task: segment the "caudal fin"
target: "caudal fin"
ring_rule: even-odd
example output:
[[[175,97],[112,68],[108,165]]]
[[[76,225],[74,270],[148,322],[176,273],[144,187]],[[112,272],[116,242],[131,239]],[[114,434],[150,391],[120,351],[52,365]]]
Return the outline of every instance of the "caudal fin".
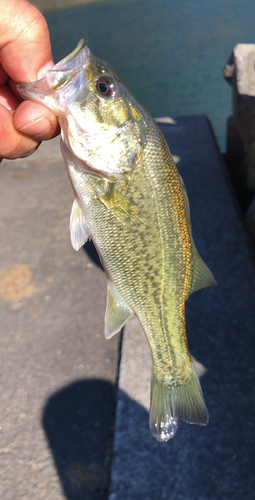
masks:
[[[172,384],[167,384],[162,381],[157,379],[152,368],[151,393],[151,402],[149,423],[152,434],[159,441],[167,441],[174,436],[178,426],[178,420],[182,420],[191,424],[206,425],[208,422],[208,412],[205,404],[196,370],[193,362],[191,361],[188,377],[184,378],[182,382],[178,385]]]

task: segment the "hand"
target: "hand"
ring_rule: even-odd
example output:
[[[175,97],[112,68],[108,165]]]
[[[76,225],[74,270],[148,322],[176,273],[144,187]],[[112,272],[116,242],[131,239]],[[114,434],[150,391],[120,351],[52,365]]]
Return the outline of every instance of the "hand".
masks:
[[[50,139],[59,133],[58,120],[46,106],[29,101],[23,101],[16,89],[16,82],[33,81],[38,79],[38,71],[48,63],[53,65],[50,42],[47,24],[41,13],[33,6],[25,0],[0,0],[0,158],[16,158],[30,155],[43,140]]]

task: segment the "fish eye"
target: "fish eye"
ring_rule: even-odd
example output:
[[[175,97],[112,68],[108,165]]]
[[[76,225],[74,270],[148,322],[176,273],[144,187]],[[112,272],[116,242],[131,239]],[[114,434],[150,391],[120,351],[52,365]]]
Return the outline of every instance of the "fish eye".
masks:
[[[114,93],[115,87],[113,81],[107,78],[99,78],[96,83],[96,87],[98,92],[103,95],[108,96],[112,95]]]

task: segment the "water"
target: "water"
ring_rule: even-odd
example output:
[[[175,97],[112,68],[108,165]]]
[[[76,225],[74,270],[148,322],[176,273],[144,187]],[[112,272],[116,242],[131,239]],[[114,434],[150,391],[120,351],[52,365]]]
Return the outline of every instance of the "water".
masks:
[[[91,50],[94,54],[110,63],[128,87],[145,108],[154,116],[175,116],[195,114],[205,114],[210,118],[222,152],[225,148],[225,127],[226,119],[231,113],[231,89],[222,77],[222,70],[234,46],[238,43],[255,43],[255,0],[212,0],[208,2],[200,0],[119,0],[100,3],[94,3],[51,12],[45,14],[50,30],[53,48],[54,61],[58,61],[73,50],[80,38],[85,37]]]

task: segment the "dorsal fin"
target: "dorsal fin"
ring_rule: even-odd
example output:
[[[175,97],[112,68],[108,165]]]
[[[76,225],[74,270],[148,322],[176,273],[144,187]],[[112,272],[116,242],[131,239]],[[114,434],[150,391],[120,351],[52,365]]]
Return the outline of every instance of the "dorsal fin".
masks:
[[[194,267],[192,285],[189,296],[190,295],[194,292],[206,287],[212,286],[216,286],[217,284],[211,272],[200,256],[195,247],[194,248]]]
[[[211,272],[200,256],[193,242],[193,249],[194,269],[193,274],[192,285],[189,293],[187,298],[194,292],[207,287],[212,286],[216,286],[217,284]],[[180,180],[183,190],[183,197],[186,214],[189,226],[191,227],[191,222],[190,213],[189,202],[185,186],[182,178],[180,175]]]

